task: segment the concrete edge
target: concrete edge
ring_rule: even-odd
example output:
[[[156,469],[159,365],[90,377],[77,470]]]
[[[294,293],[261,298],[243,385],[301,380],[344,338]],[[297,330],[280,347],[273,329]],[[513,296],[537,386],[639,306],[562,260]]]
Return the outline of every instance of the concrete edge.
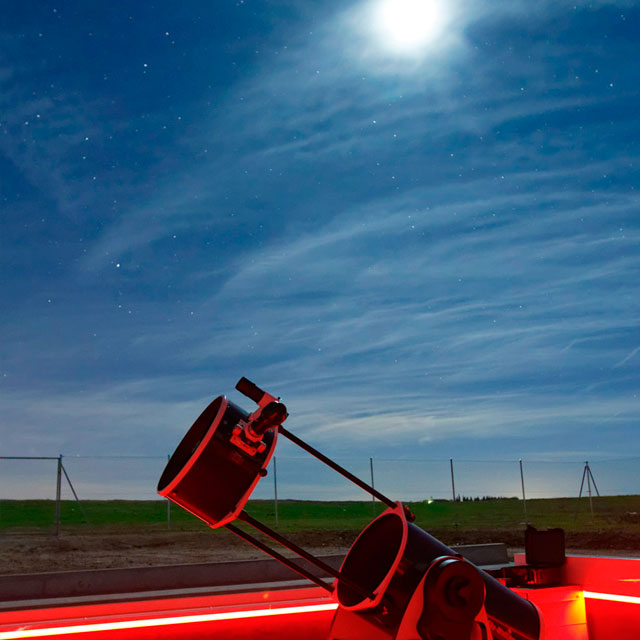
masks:
[[[271,584],[301,579],[297,573],[272,558],[236,562],[225,562],[116,569],[86,570],[30,574],[0,575],[0,602],[11,602],[58,599],[63,598],[89,598],[119,594],[136,594],[208,589],[218,591],[220,587],[233,587],[267,583]],[[508,564],[506,544],[496,544],[456,546],[451,548],[478,566]],[[343,560],[342,555],[318,556],[324,563],[338,570]],[[302,558],[296,558],[295,563],[321,577],[329,577]]]

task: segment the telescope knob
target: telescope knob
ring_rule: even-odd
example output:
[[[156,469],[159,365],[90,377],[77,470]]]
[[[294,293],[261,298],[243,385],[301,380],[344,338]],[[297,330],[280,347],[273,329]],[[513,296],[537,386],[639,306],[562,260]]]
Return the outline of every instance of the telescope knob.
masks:
[[[422,637],[430,640],[442,637],[451,640],[469,640],[474,637],[474,629],[477,625],[476,620],[483,608],[485,600],[485,584],[477,568],[463,559],[454,557],[443,557],[435,560],[426,574],[423,587],[424,591],[424,611],[417,625]]]

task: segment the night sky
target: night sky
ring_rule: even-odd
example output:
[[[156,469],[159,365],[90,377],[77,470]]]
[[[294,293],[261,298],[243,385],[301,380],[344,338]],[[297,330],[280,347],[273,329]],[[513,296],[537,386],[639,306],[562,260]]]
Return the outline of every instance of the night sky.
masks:
[[[279,1],[93,2],[36,0],[6,5],[0,17],[0,440],[1,455],[167,455],[210,399],[222,393],[249,410],[253,405],[232,389],[243,374],[282,399],[290,409],[289,428],[331,455],[414,458],[594,460],[640,456],[640,7],[637,2],[434,1],[431,15],[407,16],[415,2]]]

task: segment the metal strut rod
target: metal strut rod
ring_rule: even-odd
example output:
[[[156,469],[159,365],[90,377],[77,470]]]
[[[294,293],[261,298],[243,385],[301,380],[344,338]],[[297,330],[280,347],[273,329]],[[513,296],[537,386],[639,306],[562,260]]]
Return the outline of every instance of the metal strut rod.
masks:
[[[333,594],[333,589],[331,585],[326,584],[323,580],[272,549],[241,529],[230,523],[222,525],[233,533],[251,544],[260,550],[266,553],[295,572],[301,575],[327,591]]]
[[[254,518],[243,509],[236,518],[248,524],[295,553],[326,573],[338,579],[346,586],[350,589],[358,593],[365,598],[373,600],[376,596],[348,578],[344,577],[339,571],[317,558],[278,533]]]
[[[290,440],[295,444],[300,447],[343,476],[388,506],[392,508],[396,507],[396,503],[375,489],[358,478],[329,458],[290,432],[280,424],[278,428],[279,433]]]

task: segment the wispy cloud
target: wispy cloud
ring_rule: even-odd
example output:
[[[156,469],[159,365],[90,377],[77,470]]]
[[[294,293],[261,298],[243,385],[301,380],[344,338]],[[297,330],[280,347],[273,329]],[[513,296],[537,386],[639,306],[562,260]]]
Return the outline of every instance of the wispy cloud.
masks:
[[[108,384],[94,385],[84,391],[73,388],[68,390],[54,389],[49,392],[5,392],[3,396],[3,420],[0,426],[3,455],[82,455],[99,453],[103,455],[165,455],[173,450],[190,425],[216,394],[210,397],[203,390],[212,382],[193,379],[185,396],[186,387],[183,380],[160,377]],[[200,388],[200,396],[190,396],[196,388]]]
[[[377,67],[370,49],[353,52],[360,44],[344,7],[301,9],[302,18],[226,87],[200,88],[189,104],[191,123],[165,139],[159,134],[177,112],[143,105],[122,114],[99,90],[73,91],[73,83],[35,96],[28,81],[39,63],[29,58],[0,70],[2,125],[0,151],[36,195],[12,203],[16,211],[44,211],[49,201],[61,221],[54,238],[40,232],[27,255],[16,240],[6,248],[25,262],[46,247],[49,262],[24,289],[24,304],[6,310],[2,367],[8,371],[3,443],[33,452],[53,448],[85,453],[98,441],[102,449],[140,451],[152,445],[163,451],[188,425],[195,409],[245,374],[290,400],[293,420],[301,432],[338,451],[365,441],[374,453],[414,446],[447,458],[447,449],[515,452],[543,433],[549,451],[604,446],[598,426],[607,426],[607,451],[626,452],[626,441],[612,442],[637,419],[636,377],[639,251],[637,173],[637,88],[629,81],[630,45],[622,37],[606,47],[573,34],[581,20],[610,16],[613,3],[515,3],[459,3],[458,33],[450,47],[399,72],[396,61]],[[6,42],[7,51],[23,51],[14,41]],[[42,414],[54,428],[42,433]],[[559,14],[565,27],[554,31]]]
[[[614,365],[615,368],[621,367],[634,358],[640,351],[640,347],[637,347],[634,349],[627,355],[621,360]]]
[[[247,197],[252,191],[274,204],[283,203],[283,192],[290,212],[282,218],[286,227],[320,196],[345,195],[343,182],[335,173],[336,164],[361,172],[368,171],[372,181],[392,190],[392,174],[398,179],[416,171],[414,156],[431,168],[431,181],[440,182],[464,171],[463,184],[474,177],[469,171],[485,171],[493,164],[496,173],[512,173],[507,157],[562,169],[573,148],[556,149],[552,155],[540,150],[535,131],[541,121],[562,113],[569,122],[577,110],[610,103],[615,98],[584,90],[590,86],[565,77],[554,79],[552,62],[541,63],[550,52],[547,44],[532,42],[526,56],[510,55],[508,63],[497,70],[493,56],[480,57],[473,61],[473,71],[457,68],[434,82],[427,71],[406,77],[376,78],[375,68],[363,77],[363,72],[336,42],[346,37],[334,28],[341,18],[333,17],[318,27],[314,36],[301,40],[264,65],[264,72],[236,85],[211,116],[204,117],[196,133],[186,134],[180,144],[193,151],[193,159],[170,175],[159,190],[149,184],[147,200],[137,198],[107,231],[83,264],[95,268],[110,262],[113,256],[144,247],[173,232],[215,224],[236,226],[228,214],[239,209],[245,222],[254,214],[238,196],[238,189]],[[531,131],[508,149],[506,141],[494,140],[496,128],[531,122]],[[460,154],[460,136],[477,136],[463,151],[464,170],[457,159],[441,165],[441,160],[453,147]],[[296,162],[316,173],[317,181],[295,170]],[[516,78],[525,75],[527,87],[515,83]],[[490,148],[476,139],[491,136]],[[427,148],[432,148],[433,161],[423,156]],[[421,182],[430,179],[421,171]],[[325,209],[321,217],[334,215]],[[499,12],[514,10],[505,6]]]

